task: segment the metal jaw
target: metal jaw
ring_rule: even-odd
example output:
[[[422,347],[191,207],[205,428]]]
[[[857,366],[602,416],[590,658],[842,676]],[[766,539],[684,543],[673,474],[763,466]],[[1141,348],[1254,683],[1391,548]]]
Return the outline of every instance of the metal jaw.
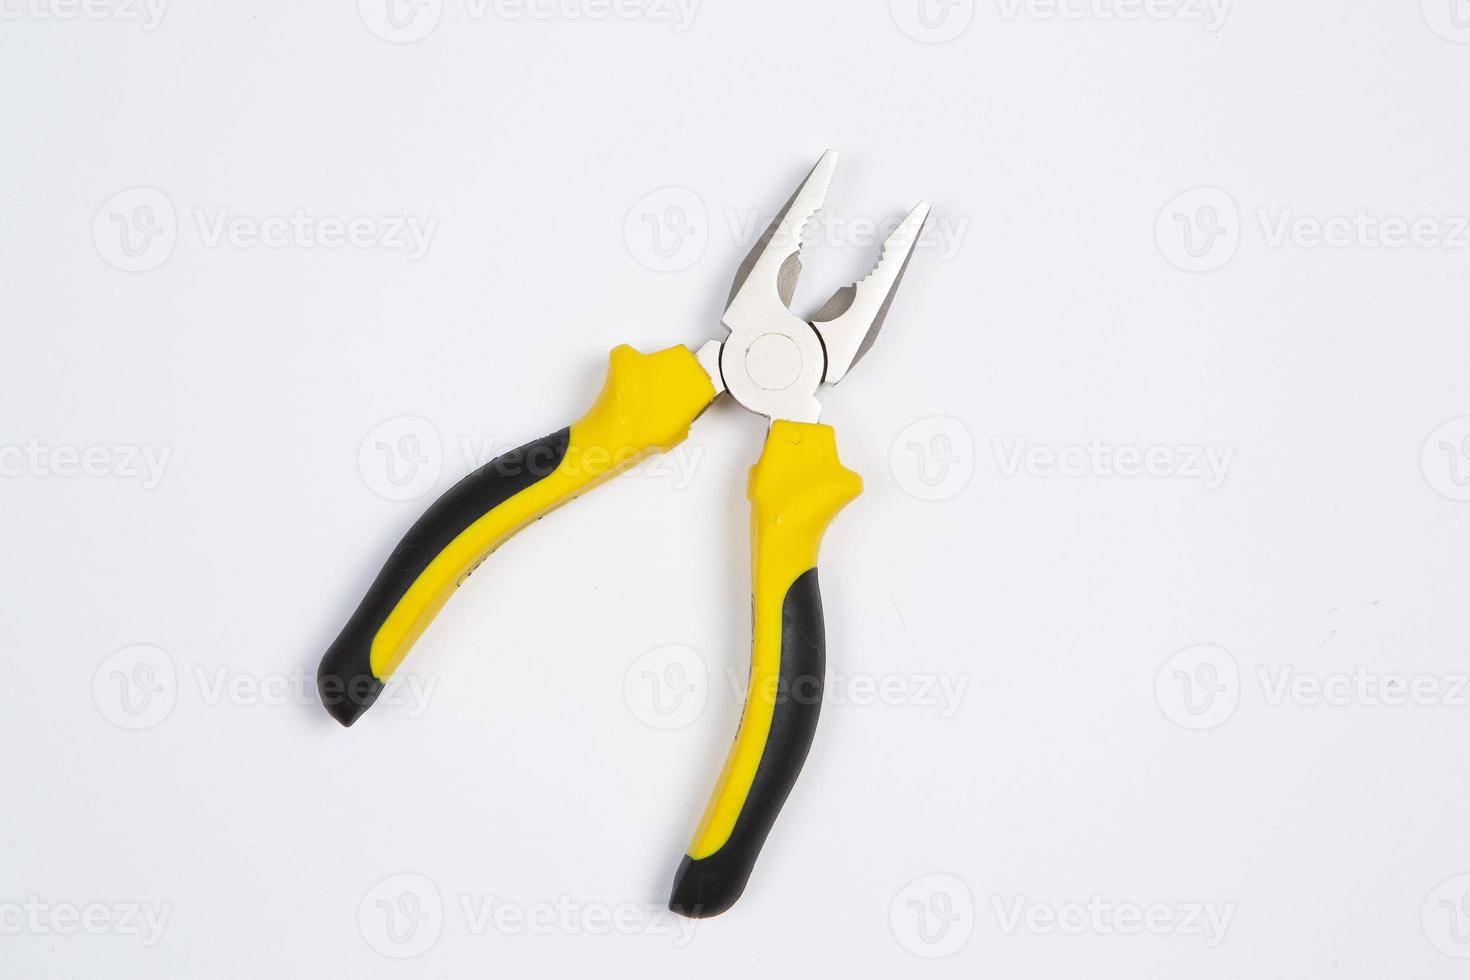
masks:
[[[697,355],[719,387],[724,387],[747,409],[772,418],[815,423],[821,411],[815,394],[822,383],[836,384],[873,344],[915,248],[930,207],[921,201],[885,240],[879,260],[871,272],[859,282],[839,288],[808,322],[790,312],[789,305],[800,271],[801,234],[824,201],[839,155],[828,149],[738,269],[722,323],[731,331],[723,344],[709,343]]]

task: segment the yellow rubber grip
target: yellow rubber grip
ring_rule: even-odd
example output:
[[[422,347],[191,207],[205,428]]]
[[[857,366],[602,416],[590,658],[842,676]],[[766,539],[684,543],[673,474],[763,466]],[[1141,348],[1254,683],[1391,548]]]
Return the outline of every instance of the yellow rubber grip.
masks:
[[[782,691],[783,607],[794,582],[815,567],[823,534],[838,512],[862,492],[862,477],[840,464],[833,429],[825,425],[778,420],[773,423],[760,458],[750,471],[748,493],[752,506],[753,631],[751,666],[746,701],[735,742],[687,853],[694,862],[709,857],[727,844],[746,805],[766,751],[779,698],[800,697],[800,692]],[[821,646],[819,606],[816,645]],[[773,804],[778,810],[786,793]]]
[[[464,578],[495,549],[522,528],[562,504],[628,468],[654,452],[666,451],[685,440],[691,423],[717,395],[710,378],[687,347],[679,346],[645,355],[624,344],[611,351],[606,383],[592,408],[571,427],[564,456],[549,473],[500,502],[457,533],[429,562],[401,595],[374,635],[370,652],[371,675],[386,680]]]

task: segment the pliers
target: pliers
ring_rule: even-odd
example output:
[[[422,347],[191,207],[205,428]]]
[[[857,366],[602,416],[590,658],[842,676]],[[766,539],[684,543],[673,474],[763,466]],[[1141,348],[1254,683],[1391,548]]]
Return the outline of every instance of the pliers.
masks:
[[[708,917],[729,909],[742,893],[766,838],[808,754],[818,717],[825,662],[824,625],[816,569],[820,541],[830,521],[862,490],[862,479],[839,461],[833,428],[819,422],[818,388],[841,380],[876,339],[930,210],[922,201],[889,233],[875,267],[864,279],[839,288],[808,322],[788,309],[799,274],[802,233],[825,199],[838,157],[828,150],[753,247],[737,271],[722,322],[729,334],[694,351],[683,345],[645,355],[625,345],[612,349],[606,385],[590,411],[573,425],[501,455],[452,486],[408,531],[319,665],[318,688],[324,705],[335,719],[349,726],[368,708],[449,596],[490,553],[525,526],[653,453],[667,451],[686,439],[691,423],[722,393],[771,422],[762,454],[749,473],[748,496],[752,504],[753,642],[747,696],[733,747],[674,881],[669,908],[686,916]]]

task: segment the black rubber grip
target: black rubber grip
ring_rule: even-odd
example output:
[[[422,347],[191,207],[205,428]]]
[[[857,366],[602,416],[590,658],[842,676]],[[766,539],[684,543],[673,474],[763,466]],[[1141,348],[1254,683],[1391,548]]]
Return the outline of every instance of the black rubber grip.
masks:
[[[571,433],[569,427],[501,455],[456,483],[413,524],[393,552],[339,636],[324,655],[318,673],[318,690],[323,704],[334,718],[348,727],[379,697],[385,683],[371,671],[370,656],[374,638],[393,609],[434,558],[470,525],[506,500],[544,478],[556,469],[566,455]]]
[[[686,855],[678,868],[669,904],[672,912],[703,919],[728,910],[742,895],[762,847],[803,766],[814,737],[823,695],[825,667],[824,623],[816,568],[812,568],[793,581],[782,603],[781,656],[777,694],[770,730],[749,792],[728,841],[716,852],[697,861]]]

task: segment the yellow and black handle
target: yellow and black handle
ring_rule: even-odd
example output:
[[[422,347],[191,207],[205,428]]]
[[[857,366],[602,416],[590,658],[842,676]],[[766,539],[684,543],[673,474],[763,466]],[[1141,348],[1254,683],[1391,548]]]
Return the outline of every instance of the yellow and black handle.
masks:
[[[386,681],[453,592],[493,550],[531,522],[655,452],[666,451],[686,439],[690,425],[717,395],[709,376],[687,348],[680,346],[646,355],[622,345],[611,352],[607,382],[591,411],[571,426],[498,457],[451,487],[406,533],[319,666],[318,687],[324,706],[343,725],[350,725],[377,699]]]
[[[694,838],[676,874],[669,905],[673,911],[693,917],[714,916],[730,908],[743,892],[759,853],[803,765],[814,736],[823,692],[825,664],[824,629],[816,566],[821,537],[836,514],[862,491],[862,479],[839,462],[832,427],[779,420],[773,422],[762,455],[750,472],[748,493],[752,506],[753,626],[752,660],[745,705],[735,742]]]

